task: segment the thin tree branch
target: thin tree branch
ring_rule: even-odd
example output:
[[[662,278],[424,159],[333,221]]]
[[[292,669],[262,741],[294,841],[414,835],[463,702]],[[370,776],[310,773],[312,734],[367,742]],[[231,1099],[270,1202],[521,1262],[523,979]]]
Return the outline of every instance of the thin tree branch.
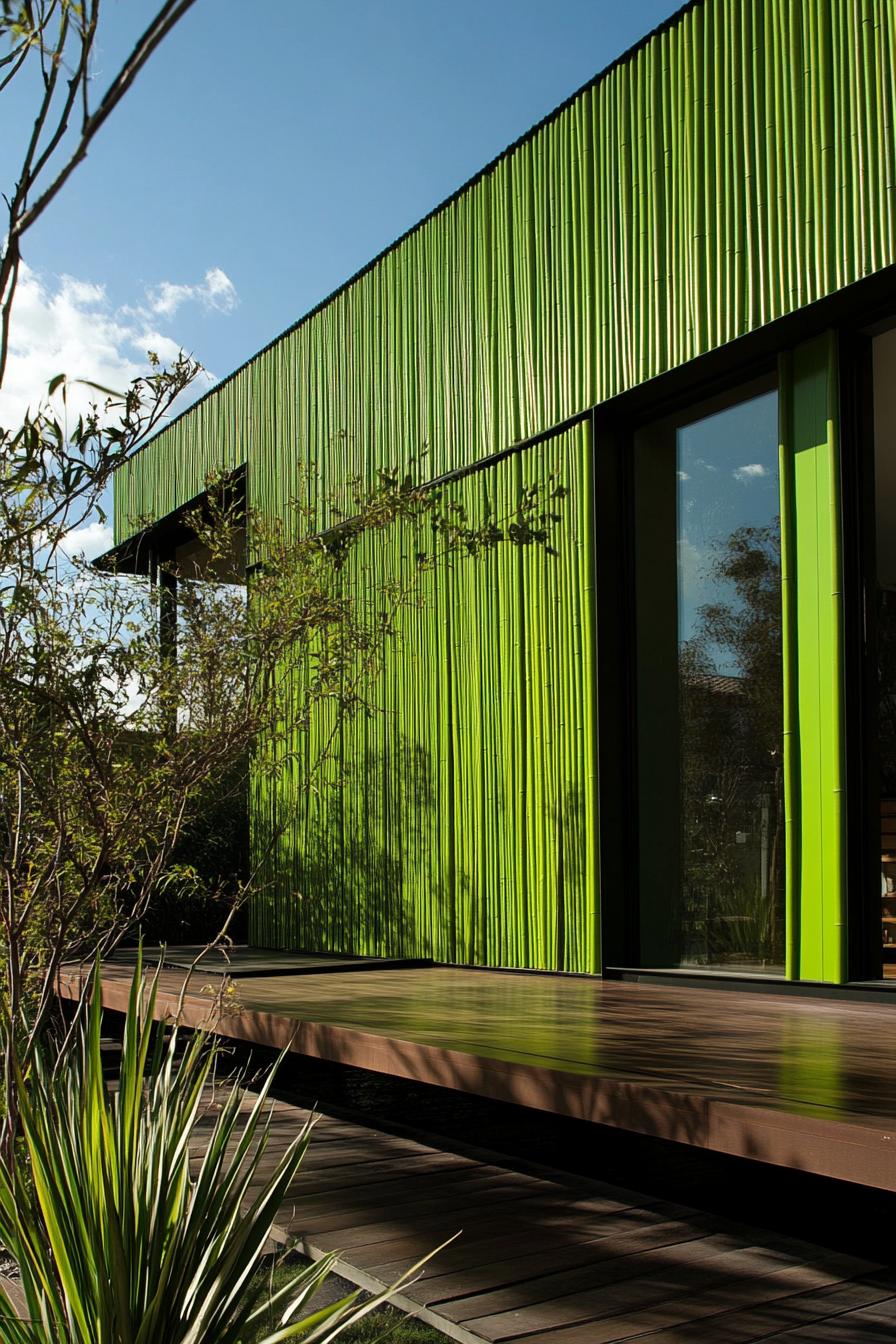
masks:
[[[24,212],[14,227],[15,236],[21,237],[36,221],[62,188],[74,170],[85,158],[93,138],[121,100],[156,49],[175,25],[194,4],[196,0],[167,0],[140,39],[108,89],[96,110],[83,125],[79,143],[68,161],[35,203]]]

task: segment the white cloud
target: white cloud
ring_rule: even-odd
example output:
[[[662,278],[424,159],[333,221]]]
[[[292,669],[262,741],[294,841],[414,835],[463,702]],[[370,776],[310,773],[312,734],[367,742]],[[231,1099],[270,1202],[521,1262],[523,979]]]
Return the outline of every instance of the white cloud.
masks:
[[[196,284],[182,284],[166,281],[147,290],[147,300],[152,313],[167,317],[171,317],[184,302],[197,301],[207,308],[224,313],[232,312],[239,302],[235,287],[225,272],[217,267],[207,270],[203,282]]]
[[[90,561],[112,547],[114,540],[112,527],[96,518],[70,531],[60,539],[59,547],[66,556],[73,557],[82,555]]]
[[[159,332],[156,328],[143,331],[132,339],[131,346],[142,353],[150,350],[158,356],[163,363],[171,363],[177,359],[182,347],[176,340]]]
[[[677,476],[680,481],[686,481],[691,480],[690,473],[682,470],[677,471]]]
[[[46,397],[49,380],[63,372],[71,379],[85,378],[121,391],[145,370],[145,361],[138,362],[129,354],[135,331],[115,316],[102,287],[65,276],[50,284],[29,268],[22,267],[13,309],[9,359],[0,398],[0,425],[19,424],[26,410],[35,410]],[[99,396],[78,385],[69,389],[69,414],[74,418]]]
[[[46,397],[48,382],[62,372],[69,380],[66,415],[70,424],[94,402],[102,402],[102,395],[73,381],[84,378],[122,394],[133,380],[149,371],[146,351],[153,350],[165,363],[175,359],[181,347],[175,337],[158,328],[188,298],[224,314],[237,304],[236,292],[229,278],[217,267],[207,272],[204,282],[195,286],[170,286],[167,282],[145,292],[145,301],[134,306],[113,307],[103,285],[65,275],[48,279],[23,264],[13,309],[9,360],[0,397],[0,425],[18,425],[27,409],[35,410]],[[168,289],[177,290],[180,296],[170,307],[153,307],[155,294]],[[194,387],[193,395],[206,389],[214,377],[206,374]]]
[[[735,469],[732,474],[736,480],[742,483],[747,483],[768,476],[768,470],[764,465],[756,463],[752,463],[741,466]]]

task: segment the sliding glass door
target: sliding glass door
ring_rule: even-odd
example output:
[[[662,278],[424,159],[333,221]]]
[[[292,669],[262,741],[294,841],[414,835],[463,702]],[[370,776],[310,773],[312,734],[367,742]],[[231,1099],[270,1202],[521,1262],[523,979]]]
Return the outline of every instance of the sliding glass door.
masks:
[[[784,873],[783,710],[778,398],[772,384],[747,388],[739,398],[698,407],[680,417],[651,424],[636,435],[634,473],[639,919],[642,967],[701,967],[740,973],[783,974],[785,961]]]

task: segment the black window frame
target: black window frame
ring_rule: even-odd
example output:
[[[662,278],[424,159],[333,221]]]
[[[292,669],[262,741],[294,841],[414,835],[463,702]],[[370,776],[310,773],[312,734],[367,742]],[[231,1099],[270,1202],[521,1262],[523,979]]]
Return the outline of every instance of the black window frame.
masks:
[[[873,400],[871,390],[870,339],[876,329],[890,324],[896,311],[896,265],[891,265],[843,290],[796,311],[594,407],[591,412],[594,461],[594,598],[596,639],[597,829],[602,975],[613,977],[664,978],[671,976],[720,988],[735,988],[743,979],[774,992],[820,993],[896,992],[896,981],[882,982],[879,915],[872,898],[875,869],[879,869],[879,787],[876,756],[876,614],[871,585],[876,579],[874,556]],[[760,378],[777,375],[780,358],[801,343],[832,328],[839,336],[839,407],[844,595],[847,941],[848,979],[838,986],[698,968],[650,972],[640,966],[637,751],[635,675],[632,445],[638,428],[718,398],[737,398],[737,390]]]

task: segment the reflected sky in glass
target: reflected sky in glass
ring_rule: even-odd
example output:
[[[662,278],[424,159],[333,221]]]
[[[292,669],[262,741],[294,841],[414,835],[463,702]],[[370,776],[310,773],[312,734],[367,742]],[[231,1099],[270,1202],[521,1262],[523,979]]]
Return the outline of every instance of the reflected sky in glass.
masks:
[[[721,584],[712,575],[713,562],[733,532],[745,526],[768,527],[779,515],[777,392],[771,391],[678,429],[676,436],[678,481],[678,604],[679,642],[685,642],[697,633],[700,607],[713,602],[734,602],[735,594],[732,584]],[[741,671],[730,650],[716,646],[711,651],[718,674],[737,676]]]

